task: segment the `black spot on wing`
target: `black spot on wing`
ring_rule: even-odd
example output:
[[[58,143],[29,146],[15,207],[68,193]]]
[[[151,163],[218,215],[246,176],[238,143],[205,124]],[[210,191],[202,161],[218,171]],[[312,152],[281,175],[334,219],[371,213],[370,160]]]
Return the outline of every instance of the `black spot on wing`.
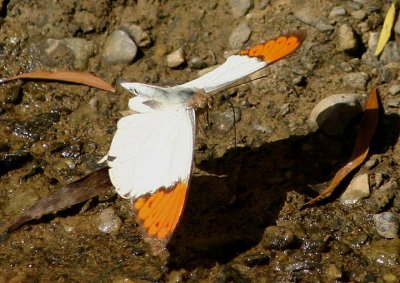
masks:
[[[107,157],[107,161],[113,162],[116,158],[117,157],[113,156],[108,155]]]

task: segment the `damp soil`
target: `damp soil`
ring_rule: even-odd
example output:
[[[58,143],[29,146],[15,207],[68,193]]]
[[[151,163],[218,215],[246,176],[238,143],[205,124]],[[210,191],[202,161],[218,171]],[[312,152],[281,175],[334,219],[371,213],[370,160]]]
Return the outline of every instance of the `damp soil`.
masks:
[[[246,47],[283,33],[303,29],[307,31],[306,41],[295,54],[252,76],[263,78],[214,94],[215,105],[208,113],[200,115],[195,148],[195,165],[186,207],[177,229],[164,252],[155,256],[150,246],[145,242],[128,201],[118,197],[112,189],[89,201],[32,221],[14,232],[0,236],[0,282],[335,282],[395,282],[400,279],[400,251],[393,261],[378,260],[370,255],[371,243],[384,239],[375,230],[372,215],[383,210],[369,199],[362,200],[355,206],[345,206],[339,203],[337,194],[320,204],[300,209],[307,199],[317,194],[351,155],[360,117],[351,122],[342,135],[330,136],[318,131],[313,133],[307,125],[308,116],[318,101],[334,93],[366,93],[375,82],[381,91],[383,109],[380,122],[371,149],[371,157],[379,161],[371,168],[362,167],[353,174],[368,173],[372,180],[379,173],[384,182],[399,179],[398,109],[387,106],[389,84],[381,79],[379,71],[361,63],[358,57],[337,51],[334,32],[323,33],[299,21],[293,14],[304,5],[296,0],[255,1],[248,14],[241,18],[233,18],[229,1],[91,1],[52,1],[34,0],[30,1],[0,1],[0,72],[2,77],[40,69],[53,70],[73,68],[69,52],[59,54],[49,62],[43,55],[46,39],[83,38],[95,43],[95,51],[83,69],[97,75],[117,87],[115,94],[83,86],[50,82],[14,82],[0,86],[0,226],[58,188],[99,168],[97,161],[107,153],[118,120],[131,95],[117,84],[119,79],[167,86],[185,82],[196,77],[198,70],[187,64],[173,70],[165,65],[165,55],[182,47],[188,62],[194,57],[200,57],[205,67],[224,62],[224,51],[232,51],[228,41],[233,27],[244,21],[252,28]],[[102,63],[101,54],[106,36],[125,23],[136,23],[151,36],[152,45],[141,49],[131,64],[110,65]],[[341,62],[352,62],[354,70],[368,73],[371,79],[365,89],[355,89],[342,83]],[[111,207],[122,221],[121,228],[111,233],[103,233],[98,227],[100,212]],[[277,235],[278,243],[271,245],[266,228],[271,226],[282,227],[294,235],[292,240]],[[332,8],[352,1],[310,1],[326,16]],[[232,128],[221,125],[220,114],[232,113],[233,108],[239,117]],[[363,1],[377,8],[373,12],[382,18],[387,5],[379,1]],[[82,11],[92,15],[89,29],[79,16]],[[400,212],[400,203],[389,201],[384,208]],[[348,21],[357,28],[357,24],[348,14],[340,21]],[[375,185],[371,180],[371,191]]]

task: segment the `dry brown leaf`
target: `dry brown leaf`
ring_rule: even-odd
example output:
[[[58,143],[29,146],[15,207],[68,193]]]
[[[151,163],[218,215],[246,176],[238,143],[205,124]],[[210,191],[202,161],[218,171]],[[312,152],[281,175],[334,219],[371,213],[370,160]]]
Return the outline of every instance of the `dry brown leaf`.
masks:
[[[331,194],[335,189],[352,171],[363,163],[367,156],[369,151],[369,146],[372,138],[375,132],[377,125],[379,116],[379,112],[378,93],[376,87],[373,87],[367,99],[367,100],[358,135],[356,140],[354,149],[349,161],[341,168],[337,172],[327,187],[316,197],[307,202],[305,205],[308,205],[314,203]]]
[[[64,71],[57,71],[53,72],[47,71],[41,71],[28,73],[24,73],[19,75],[14,76],[0,79],[0,83],[2,83],[18,79],[33,79],[48,80],[68,82],[85,85],[111,92],[116,92],[115,88],[108,83],[101,79],[89,73],[80,71],[70,70],[66,70]]]
[[[5,226],[0,228],[0,234],[14,231],[27,222],[41,217],[46,214],[58,211],[90,199],[112,188],[113,187],[108,176],[108,168],[104,168],[93,172],[86,176],[76,181],[63,186],[50,195],[39,200],[22,214],[16,218],[8,222]]]

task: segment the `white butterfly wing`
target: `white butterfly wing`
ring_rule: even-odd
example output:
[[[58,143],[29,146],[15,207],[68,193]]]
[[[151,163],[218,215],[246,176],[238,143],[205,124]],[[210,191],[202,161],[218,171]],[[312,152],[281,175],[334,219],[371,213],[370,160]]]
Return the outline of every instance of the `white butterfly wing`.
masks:
[[[108,154],[108,161],[110,178],[118,193],[125,198],[131,198],[151,193],[163,187],[167,188],[181,181],[188,181],[192,165],[195,130],[195,113],[193,109],[182,106],[180,107],[134,114],[121,118],[118,123],[118,127]]]
[[[268,62],[253,57],[253,58],[243,55],[234,55],[229,57],[224,63],[215,69],[204,75],[194,80],[188,82],[177,87],[203,89],[207,93],[224,87],[234,82],[259,70],[267,66]]]

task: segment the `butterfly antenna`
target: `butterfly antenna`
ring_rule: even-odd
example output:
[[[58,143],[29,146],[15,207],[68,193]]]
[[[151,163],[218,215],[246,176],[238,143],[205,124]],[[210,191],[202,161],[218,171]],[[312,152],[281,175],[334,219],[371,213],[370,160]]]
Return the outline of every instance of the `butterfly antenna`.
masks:
[[[236,150],[237,144],[237,139],[236,122],[236,116],[235,109],[231,101],[227,100],[227,101],[231,107],[233,112],[233,121],[234,137],[234,147]]]

